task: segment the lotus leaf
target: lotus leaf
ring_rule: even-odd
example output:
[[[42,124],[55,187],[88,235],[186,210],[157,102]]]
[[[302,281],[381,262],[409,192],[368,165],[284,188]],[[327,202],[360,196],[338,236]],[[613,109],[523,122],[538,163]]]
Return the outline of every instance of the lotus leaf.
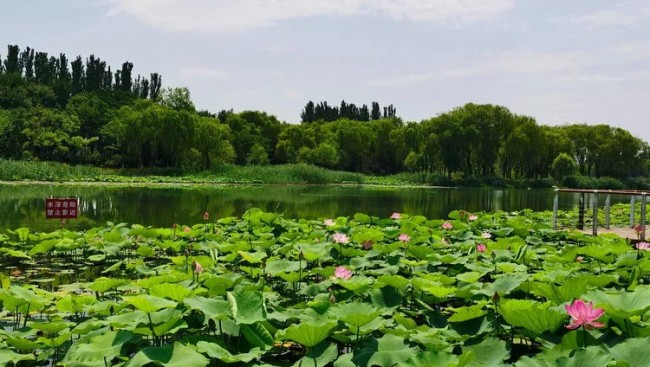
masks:
[[[254,291],[238,291],[234,292],[228,292],[227,297],[232,318],[236,321],[237,324],[252,324],[257,322],[266,320],[266,309],[264,304],[264,300],[262,292]]]
[[[311,348],[319,344],[329,336],[331,330],[336,326],[335,322],[320,323],[302,322],[303,323],[290,325],[287,329],[280,331],[277,337],[281,339],[287,339],[292,340],[305,346]]]
[[[133,356],[125,365],[125,367],[141,367],[149,365],[151,363],[158,366],[169,367],[204,367],[209,364],[209,360],[195,349],[195,347],[185,345],[179,342],[175,342],[172,344],[168,344],[161,347],[155,347],[145,348]]]
[[[169,308],[176,307],[176,302],[164,299],[164,298],[143,294],[135,296],[126,296],[122,299],[133,306],[137,309],[146,313],[152,313],[164,308]]]

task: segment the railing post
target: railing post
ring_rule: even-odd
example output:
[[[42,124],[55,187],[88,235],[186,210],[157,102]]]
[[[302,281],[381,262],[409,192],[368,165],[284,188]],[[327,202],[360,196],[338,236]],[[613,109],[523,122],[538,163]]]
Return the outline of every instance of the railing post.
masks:
[[[559,201],[559,194],[558,190],[556,190],[555,195],[553,202],[553,226],[554,230],[557,230],[557,224],[558,218],[557,220]]]
[[[607,194],[605,202],[605,228],[609,230],[610,228],[610,217],[611,195],[609,194]]]
[[[630,228],[634,228],[635,224],[635,195],[632,195],[630,201],[630,218],[629,216],[630,222]]]
[[[577,226],[579,230],[583,230],[584,228],[584,214],[585,206],[584,208],[585,202],[584,197],[584,193],[580,193],[579,200],[579,205],[578,222],[578,226]]]
[[[592,224],[592,234],[597,237],[598,217],[598,191],[594,189],[594,198],[592,204],[593,213]]]
[[[646,193],[642,193],[641,212],[641,230],[640,237],[641,241],[645,241],[646,227],[646,201],[647,203]]]

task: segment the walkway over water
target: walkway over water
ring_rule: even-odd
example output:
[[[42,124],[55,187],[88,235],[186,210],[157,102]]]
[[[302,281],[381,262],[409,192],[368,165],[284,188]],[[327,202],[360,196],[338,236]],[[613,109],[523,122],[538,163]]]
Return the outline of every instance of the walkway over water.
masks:
[[[599,227],[598,215],[599,207],[599,195],[605,195],[605,203],[604,205],[605,217],[604,229],[600,229],[605,233],[614,233],[629,239],[645,241],[646,235],[646,213],[647,197],[650,193],[649,191],[633,190],[609,190],[587,189],[561,189],[557,188],[553,203],[553,224],[555,229],[557,229],[557,213],[559,205],[559,194],[563,192],[576,194],[580,194],[579,207],[578,229],[584,232],[589,233],[584,229],[585,209],[585,194],[592,195],[592,227],[591,231],[594,236],[598,235]],[[630,203],[629,228],[610,228],[610,194],[621,195],[630,195]],[[641,197],[640,217],[638,231],[635,228],[635,213],[636,209],[635,205],[637,197]]]

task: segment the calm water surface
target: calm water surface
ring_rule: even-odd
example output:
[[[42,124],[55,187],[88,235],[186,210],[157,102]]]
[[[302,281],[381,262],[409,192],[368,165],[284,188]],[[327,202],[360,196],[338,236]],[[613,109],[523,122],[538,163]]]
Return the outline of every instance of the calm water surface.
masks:
[[[352,215],[359,212],[382,217],[386,217],[395,212],[423,215],[430,218],[446,218],[449,212],[456,209],[471,211],[521,210],[527,208],[535,210],[551,210],[554,193],[553,189],[541,189],[413,188],[366,187],[350,186],[202,186],[180,187],[159,186],[139,187],[92,185],[0,184],[0,232],[24,226],[44,231],[57,229],[60,224],[58,220],[45,220],[43,200],[47,197],[80,197],[80,217],[67,223],[66,227],[72,229],[85,229],[111,221],[115,223],[122,222],[164,227],[177,223],[190,225],[202,221],[202,213],[207,210],[212,217],[239,216],[248,208],[257,207],[263,210],[283,213],[286,218],[321,218]],[[560,209],[569,209],[577,206],[578,195],[563,193],[560,198]],[[612,203],[629,201],[628,197],[612,196]]]

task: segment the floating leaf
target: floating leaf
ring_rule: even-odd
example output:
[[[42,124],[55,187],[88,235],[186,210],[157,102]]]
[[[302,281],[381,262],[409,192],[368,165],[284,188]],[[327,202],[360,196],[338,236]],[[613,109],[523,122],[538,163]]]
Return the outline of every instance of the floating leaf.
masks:
[[[145,348],[136,353],[133,358],[126,363],[124,367],[141,367],[149,365],[151,363],[165,367],[204,367],[209,364],[209,360],[195,349],[195,347],[187,346],[179,342],[175,342],[172,344],[168,344],[161,347],[155,347]]]
[[[175,307],[177,303],[166,299],[149,295],[142,294],[135,296],[126,296],[122,299],[133,306],[137,309],[146,313],[152,313],[164,308],[170,308]]]
[[[228,292],[227,295],[228,302],[230,307],[231,315],[237,324],[252,324],[257,322],[266,320],[266,311],[262,292],[254,291],[238,291],[236,292]]]
[[[279,332],[278,338],[283,339],[290,339],[309,348],[316,346],[328,337],[330,332],[337,324],[333,322],[322,323],[304,322],[297,324],[293,324],[286,329]]]
[[[386,367],[401,365],[419,351],[417,347],[409,347],[402,338],[391,334],[387,334],[379,339],[372,338],[362,342],[358,353],[356,353],[353,359],[357,364],[364,366],[374,366],[376,365]]]

